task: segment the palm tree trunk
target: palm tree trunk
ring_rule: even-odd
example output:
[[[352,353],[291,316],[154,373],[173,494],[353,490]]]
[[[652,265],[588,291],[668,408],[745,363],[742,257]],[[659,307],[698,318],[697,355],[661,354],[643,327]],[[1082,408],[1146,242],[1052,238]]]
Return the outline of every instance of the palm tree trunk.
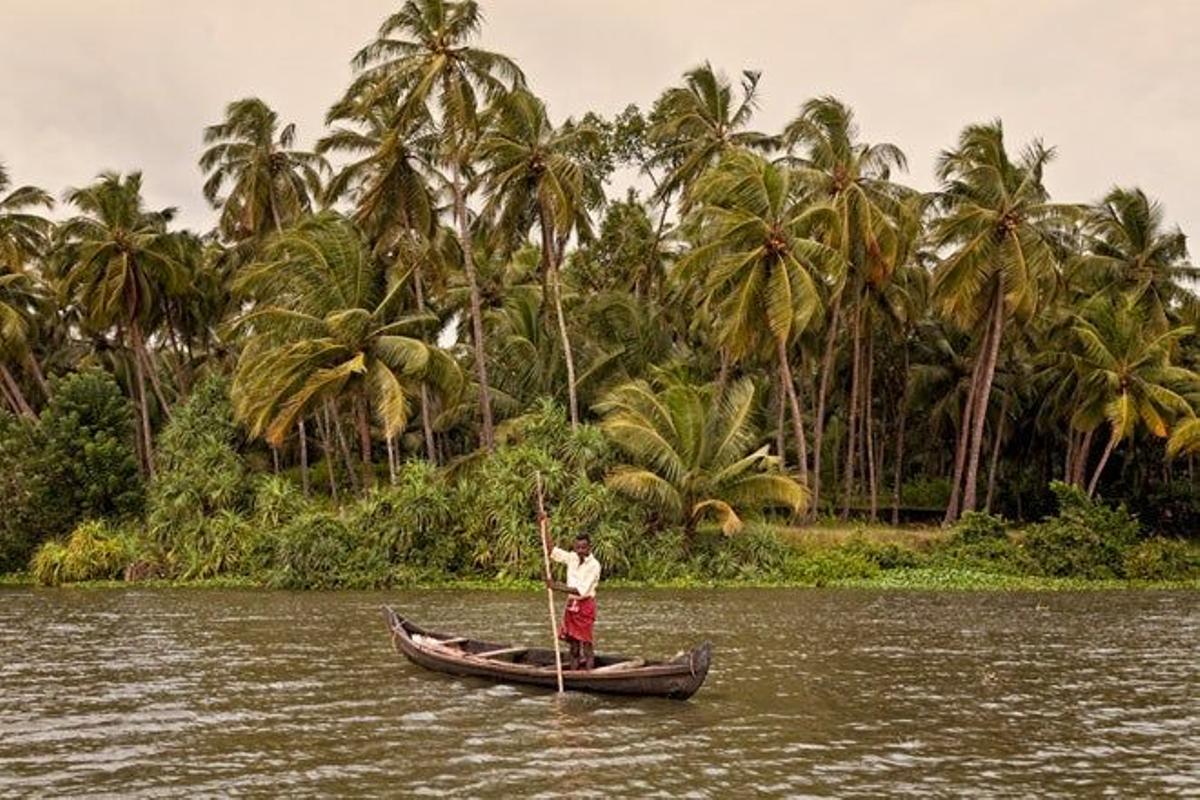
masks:
[[[791,407],[793,430],[797,451],[797,459],[799,466],[799,480],[802,485],[808,487],[807,450],[801,408],[796,391],[788,358],[786,342],[781,338],[777,338],[777,354],[779,362],[780,376]]]
[[[185,356],[176,332],[169,305],[166,326],[167,336],[174,359],[172,366],[172,371],[175,376],[179,391],[179,395],[186,398],[190,392],[191,376],[191,362]]]
[[[372,464],[370,429],[367,411],[367,400],[360,392],[355,398],[355,420],[359,438],[359,442],[363,473],[363,485],[364,489],[372,487],[374,483],[374,474]]]
[[[308,495],[310,491],[309,471],[306,426],[305,421],[301,418],[297,423],[297,429],[299,444],[302,484],[304,494]]]
[[[1063,478],[1063,482],[1069,484],[1072,482],[1074,473],[1075,442],[1077,437],[1077,433],[1073,426],[1068,425],[1068,429],[1064,463]]]
[[[666,223],[666,218],[670,205],[670,193],[663,197],[659,221],[655,229],[655,233],[651,249],[652,257],[657,259]],[[658,288],[661,294],[661,275],[656,273],[650,280],[652,286],[655,282],[655,278],[660,279]],[[650,174],[647,170],[645,174]],[[648,297],[651,292],[647,292]],[[653,175],[651,179],[653,183]]]
[[[24,415],[18,403],[9,390],[5,381],[0,378],[0,396],[13,415]]]
[[[984,508],[985,513],[991,513],[993,497],[995,488],[1000,451],[1009,404],[1010,396],[1004,395],[999,416],[994,427],[993,438],[993,446],[990,460],[987,490]]]
[[[1088,485],[1087,490],[1089,498],[1094,497],[1097,486],[1102,473],[1107,463],[1119,440],[1118,432],[1116,428],[1112,428],[1109,439]]]
[[[494,446],[494,426],[490,398],[490,391],[485,354],[482,315],[482,302],[477,280],[473,258],[473,251],[457,154],[452,160],[452,188],[454,212],[468,285],[470,302],[470,316],[476,372],[480,395],[479,400],[481,419],[481,445],[490,452]]]
[[[777,414],[775,434],[775,440],[776,448],[782,470],[787,471],[786,443],[784,431],[786,420],[787,408],[786,391],[781,373],[779,377],[777,396]]]
[[[394,486],[396,483],[396,461],[394,443],[394,436],[385,436],[388,460],[389,476],[390,485]]]
[[[328,411],[327,405],[321,413],[316,415],[317,427],[328,476],[331,498],[336,504],[338,497],[338,491],[336,475],[336,457],[334,453],[334,449],[331,445],[331,435]]]
[[[135,318],[130,327],[133,350],[133,357],[140,410],[145,465],[148,477],[153,480],[155,476],[152,439],[143,362],[140,354],[144,346],[139,322]]]
[[[346,466],[348,477],[352,491],[358,492],[360,487],[357,473],[346,438],[343,432],[339,415],[337,409],[333,407],[330,401],[327,405],[327,410],[333,422],[334,433]]]
[[[15,413],[22,414],[32,418],[36,418],[35,413],[6,365],[0,363],[0,377],[3,381],[8,399]]]
[[[903,349],[903,368],[904,383],[898,411],[898,417],[893,487],[893,499],[891,520],[893,525],[899,525],[899,514],[903,468],[904,446],[909,386],[908,374],[909,368],[909,358],[907,339]]]
[[[275,196],[274,185],[268,190],[268,201],[270,206],[273,222],[277,233],[282,233],[282,226],[280,217],[277,206],[277,201]]]
[[[143,345],[140,351],[140,356],[143,360],[147,372],[151,380],[151,386],[154,394],[166,419],[170,420],[171,416],[170,407],[166,400],[165,395],[160,380],[157,367],[148,349],[145,345],[143,340]]]
[[[1073,474],[1068,482],[1074,485],[1082,488],[1085,480],[1086,470],[1095,433],[1094,427],[1085,434],[1080,442],[1074,459]]]
[[[437,466],[438,460],[433,432],[432,417],[430,406],[430,394],[424,381],[422,381],[420,387],[421,412],[422,424],[428,461]],[[418,262],[413,272],[415,295],[419,314],[424,315],[425,311],[422,269],[422,265]]]
[[[36,357],[30,350],[25,353],[25,363],[46,400],[50,399],[51,394],[50,387],[41,369]]]
[[[840,324],[842,291],[838,290],[834,297],[829,327],[827,331],[825,345],[822,360],[814,423],[813,474],[813,513],[818,513],[821,495],[822,452],[826,405],[835,352],[836,337]]]
[[[558,269],[558,260],[555,250],[553,233],[549,226],[549,220],[546,208],[542,206],[539,210],[543,244],[543,261],[548,279],[567,370],[569,410],[572,430],[577,429],[579,421],[578,401],[576,391],[575,365],[563,309]]]
[[[281,470],[280,461],[279,450],[276,446],[272,445],[270,447],[272,455],[273,469],[273,475],[278,476]]]
[[[870,518],[872,522],[877,521],[878,515],[878,500],[877,461],[875,451],[875,443],[873,409],[874,335],[868,333],[867,346],[865,390],[863,401],[865,420],[865,439],[867,447],[867,469],[870,500]]]
[[[955,460],[951,488],[951,492],[943,522],[945,526],[957,521],[959,515],[963,472],[965,468],[967,445],[976,396],[986,350],[990,347],[991,327],[989,326],[986,330],[973,366],[971,380],[969,384],[968,395],[964,404],[956,437]]]
[[[1003,333],[1004,315],[1004,305],[1003,274],[998,279],[991,317],[989,322],[993,329],[993,334],[981,377],[981,388],[977,398],[976,412],[972,421],[973,427],[964,482],[963,503],[963,511],[975,511],[976,503],[978,471],[981,453],[983,430]]]
[[[848,518],[854,487],[855,459],[858,442],[856,437],[858,425],[858,414],[860,387],[861,337],[861,306],[856,306],[853,315],[853,334],[850,395],[847,434],[847,454],[843,473],[844,481],[842,519]]]

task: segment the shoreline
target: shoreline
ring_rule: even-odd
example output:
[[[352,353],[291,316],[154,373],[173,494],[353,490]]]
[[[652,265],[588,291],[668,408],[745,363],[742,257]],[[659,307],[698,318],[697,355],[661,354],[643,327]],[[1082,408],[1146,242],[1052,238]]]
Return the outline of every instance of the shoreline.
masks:
[[[605,589],[688,590],[777,589],[815,590],[824,589],[853,589],[899,591],[929,591],[988,592],[1021,591],[1061,592],[1080,591],[1200,591],[1200,579],[1177,581],[1106,580],[1018,576],[964,569],[902,568],[884,571],[873,577],[842,578],[817,582],[789,580],[687,579],[660,581],[616,579],[602,583]],[[31,573],[0,574],[0,589],[35,588],[42,590],[72,590],[151,589],[208,590],[215,589],[304,592],[418,591],[453,590],[518,592],[540,590],[543,585],[538,581],[459,578],[405,582],[372,588],[287,589],[268,586],[248,578],[220,578],[196,580],[149,580],[130,582],[117,580],[73,582],[55,586],[43,586],[36,581]]]

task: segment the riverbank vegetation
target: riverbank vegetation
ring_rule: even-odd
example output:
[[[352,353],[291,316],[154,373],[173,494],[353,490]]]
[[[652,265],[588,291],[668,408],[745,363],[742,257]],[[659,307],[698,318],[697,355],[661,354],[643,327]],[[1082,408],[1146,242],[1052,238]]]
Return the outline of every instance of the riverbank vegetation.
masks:
[[[146,209],[139,173],[107,173],[62,195],[0,183],[0,571],[28,570],[48,585],[89,580],[240,580],[277,587],[375,587],[455,579],[521,581],[541,574],[531,489],[542,474],[557,531],[590,530],[608,577],[632,581],[917,582],[957,573],[994,581],[1194,580],[1200,505],[1191,455],[1200,445],[1200,341],[1185,236],[1140,187],[1116,187],[1101,199],[1051,197],[1052,147],[1008,142],[1000,121],[969,124],[938,159],[936,191],[922,194],[903,184],[904,152],[863,137],[848,106],[832,97],[803,100],[783,131],[755,130],[759,74],[746,71],[736,83],[706,63],[688,71],[649,108],[554,122],[517,63],[477,46],[483,21],[474,2],[408,0],[353,59],[355,76],[310,147],[261,98],[236,99],[204,134],[198,161],[215,217],[210,231],[179,230],[173,209]],[[944,523],[943,533],[815,542],[833,518],[843,527],[880,521]],[[608,197],[616,171],[637,171],[644,190]]]

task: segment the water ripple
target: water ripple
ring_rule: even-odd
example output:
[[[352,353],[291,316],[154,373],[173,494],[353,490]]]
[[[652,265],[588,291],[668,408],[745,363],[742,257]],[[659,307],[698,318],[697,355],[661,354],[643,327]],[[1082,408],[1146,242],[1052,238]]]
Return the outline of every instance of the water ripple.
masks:
[[[483,635],[491,639],[538,642],[545,636],[544,598],[519,593],[445,592],[316,594],[219,591],[102,591],[5,589],[0,598],[0,796],[382,795],[723,797],[747,795],[870,797],[898,795],[1200,796],[1200,599],[1195,593],[904,593],[770,590],[605,592],[600,630],[603,650],[668,655],[707,637],[718,649],[709,682],[691,703],[568,695],[431,674],[409,665],[390,652],[377,609],[386,601],[436,629]]]

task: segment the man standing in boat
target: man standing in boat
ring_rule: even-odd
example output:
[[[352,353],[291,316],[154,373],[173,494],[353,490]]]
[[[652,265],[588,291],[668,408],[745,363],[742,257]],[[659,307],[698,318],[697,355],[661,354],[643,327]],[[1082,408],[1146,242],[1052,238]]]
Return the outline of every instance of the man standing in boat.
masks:
[[[550,550],[550,559],[567,565],[566,584],[553,581],[552,576],[546,575],[546,584],[550,588],[567,594],[568,600],[562,624],[559,630],[559,638],[569,643],[571,660],[570,669],[594,669],[593,629],[596,611],[595,592],[601,573],[601,565],[591,553],[590,539],[587,533],[576,534],[571,551],[554,546],[550,539],[547,526],[543,526],[546,547]]]

